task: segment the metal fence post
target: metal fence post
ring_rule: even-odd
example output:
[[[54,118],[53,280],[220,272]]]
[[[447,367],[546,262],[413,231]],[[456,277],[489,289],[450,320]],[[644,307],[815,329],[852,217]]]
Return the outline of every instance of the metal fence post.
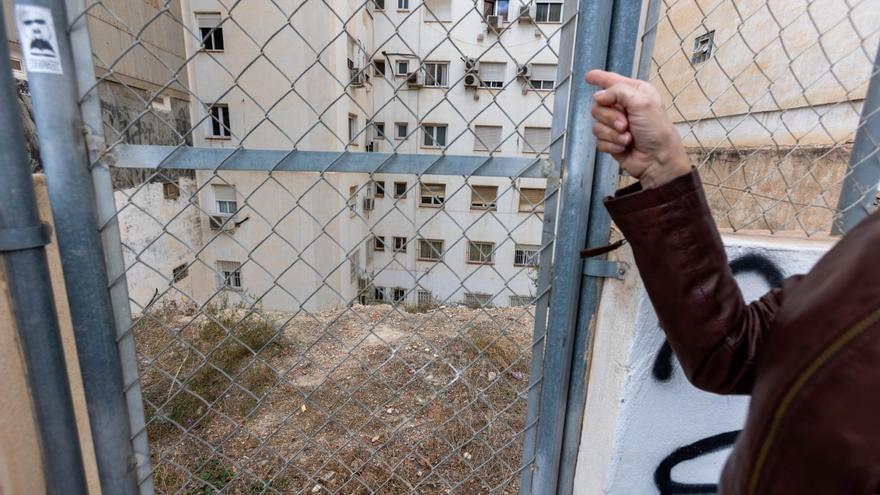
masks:
[[[848,231],[874,210],[874,203],[880,178],[880,50],[878,50],[874,63],[868,88],[864,102],[859,125],[838,204],[838,211],[843,213],[834,221],[831,234],[839,235]]]
[[[72,21],[69,32],[80,100],[80,106],[86,132],[91,172],[97,210],[99,228],[103,245],[110,293],[129,418],[139,491],[141,495],[151,495],[154,491],[142,396],[138,372],[134,339],[131,331],[132,319],[122,246],[110,169],[106,161],[106,150],[101,105],[98,92],[84,0],[66,0],[68,18]]]
[[[23,134],[8,56],[0,57],[0,108],[4,109],[5,118],[0,120],[0,195],[4,204],[0,209],[0,247],[27,372],[39,433],[45,480],[48,493],[86,494],[87,490],[77,428],[67,374],[44,245],[49,242],[50,234],[47,226],[41,225],[30,170],[26,160]],[[5,23],[0,10],[0,34],[6,40]]]
[[[558,493],[572,493],[585,405],[590,340],[592,335],[591,326],[599,301],[603,278],[584,273],[581,289],[577,320],[574,331],[573,359],[571,369],[571,380],[568,392],[558,487]],[[632,73],[639,33],[639,27],[642,14],[642,0],[616,0],[614,4],[606,68],[611,71],[627,75]],[[609,154],[599,153],[596,158],[596,163],[592,182],[587,223],[586,247],[597,247],[608,243],[611,230],[611,219],[603,203],[604,198],[614,192],[619,174],[619,165]]]
[[[579,256],[586,236],[588,210],[584,207],[590,203],[595,155],[595,140],[590,128],[591,123],[590,110],[594,89],[578,79],[573,83],[571,88],[561,194],[557,225],[557,237],[552,280],[553,291],[549,311],[544,359],[544,377],[553,377],[542,382],[540,401],[541,413],[537,428],[536,467],[533,483],[533,492],[539,494],[556,493],[560,462],[574,339],[573,330],[577,317],[580,289],[582,263]],[[605,66],[613,2],[580,2],[577,23],[572,76],[579,78],[590,69]]]
[[[56,228],[92,432],[102,490],[109,494],[136,493],[128,416],[101,241],[98,230],[97,215],[79,106],[76,76],[68,35],[65,7],[62,0],[16,1],[16,18],[23,46],[33,35],[23,21],[41,18],[46,30],[43,35],[55,53],[55,62],[42,70],[34,70],[40,62],[28,47],[23,47],[33,99],[34,115]]]

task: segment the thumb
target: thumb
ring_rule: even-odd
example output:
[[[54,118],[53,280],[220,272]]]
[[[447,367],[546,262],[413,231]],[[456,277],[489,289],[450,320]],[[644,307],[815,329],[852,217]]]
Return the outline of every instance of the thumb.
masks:
[[[616,73],[597,69],[595,69],[588,72],[585,77],[587,83],[606,89],[617,84],[627,84],[635,87],[639,82],[638,80],[632,79]]]

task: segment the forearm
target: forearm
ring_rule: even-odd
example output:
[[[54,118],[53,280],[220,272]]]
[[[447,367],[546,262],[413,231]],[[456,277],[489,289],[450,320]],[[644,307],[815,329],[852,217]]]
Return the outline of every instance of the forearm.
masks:
[[[775,312],[775,293],[747,307],[731,273],[721,239],[711,215],[696,170],[654,188],[642,190],[640,183],[624,189],[605,202],[611,215],[630,243],[648,294],[671,344],[688,377],[696,386],[720,393],[746,393],[750,389],[752,364],[763,329],[769,324]]]

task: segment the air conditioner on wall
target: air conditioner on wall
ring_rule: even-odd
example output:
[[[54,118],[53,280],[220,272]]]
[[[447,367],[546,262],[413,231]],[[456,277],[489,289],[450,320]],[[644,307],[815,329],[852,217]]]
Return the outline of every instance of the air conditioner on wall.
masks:
[[[464,87],[479,87],[479,76],[475,73],[467,73],[464,77]]]
[[[531,70],[531,64],[517,65],[517,77],[519,77],[527,80],[530,78]]]
[[[418,71],[407,73],[407,83],[409,87],[415,87],[415,88],[424,86],[425,82],[425,73],[420,70],[416,70]]]
[[[474,73],[478,71],[479,67],[479,60],[475,58],[469,57],[462,57],[465,65],[465,73]]]
[[[486,17],[486,24],[489,29],[498,32],[501,28],[501,17],[497,15],[490,15]]]
[[[351,68],[350,71],[350,85],[353,87],[362,87],[365,83],[365,74],[358,68]]]
[[[235,230],[235,223],[233,219],[229,216],[223,215],[210,215],[209,225],[211,230],[230,232]]]
[[[536,3],[534,2],[527,3],[529,4],[520,5],[517,20],[522,23],[529,23],[534,22],[536,15]]]

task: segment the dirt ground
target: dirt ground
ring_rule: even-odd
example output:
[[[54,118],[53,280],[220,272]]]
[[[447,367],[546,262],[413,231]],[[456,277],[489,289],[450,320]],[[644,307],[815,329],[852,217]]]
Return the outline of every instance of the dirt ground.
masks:
[[[450,306],[415,313],[387,305],[360,306],[317,314],[252,312],[242,308],[214,307],[200,311],[171,303],[148,313],[135,326],[156,489],[160,493],[329,493],[352,494],[385,493],[517,493],[529,376],[533,307],[474,309]]]

